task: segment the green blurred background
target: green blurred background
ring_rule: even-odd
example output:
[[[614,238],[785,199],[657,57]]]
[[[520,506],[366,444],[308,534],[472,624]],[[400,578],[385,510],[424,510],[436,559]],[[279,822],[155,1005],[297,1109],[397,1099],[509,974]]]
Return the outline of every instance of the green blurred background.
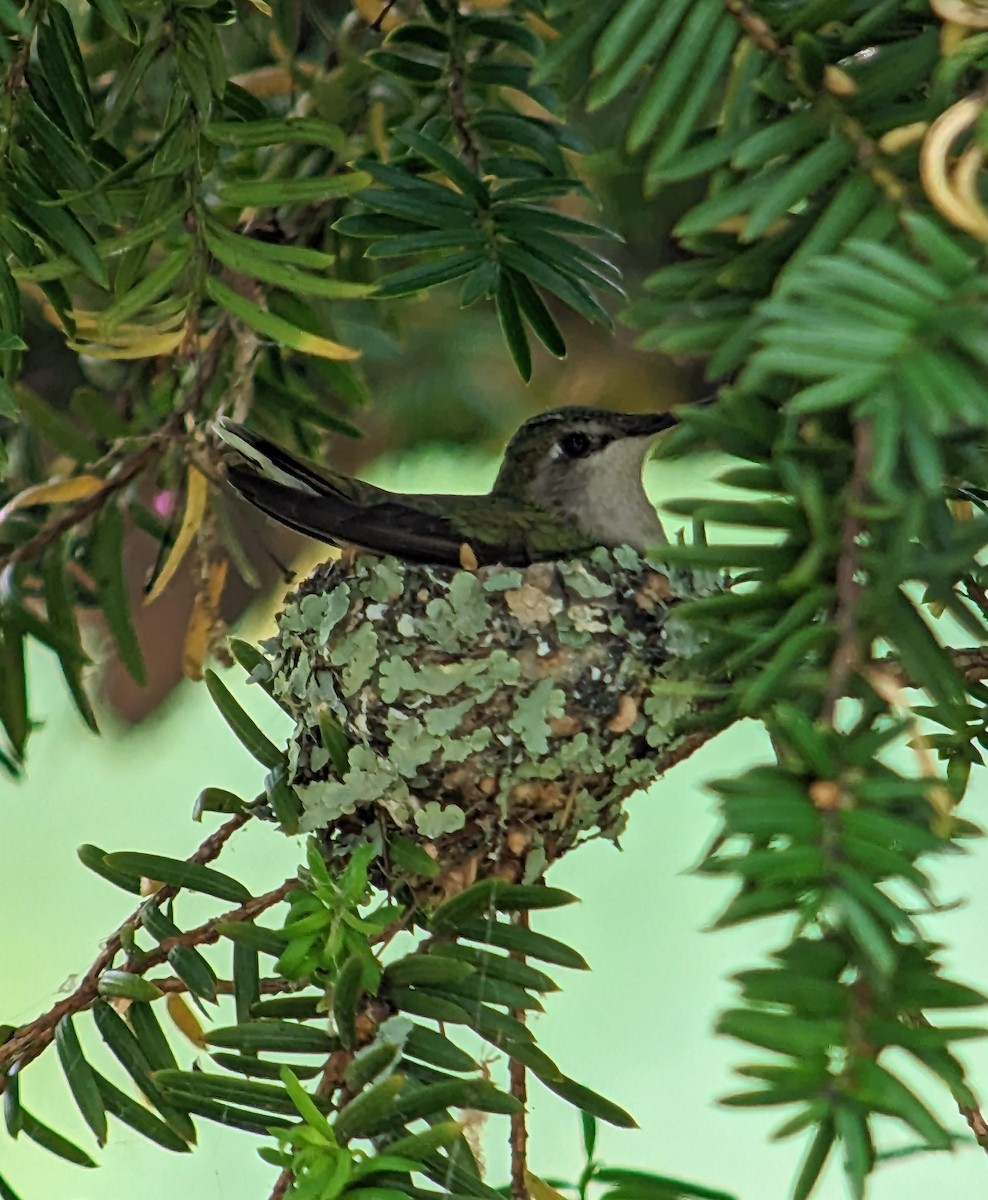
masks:
[[[704,782],[764,759],[770,751],[755,725],[729,730],[629,804],[631,820],[620,851],[605,843],[589,844],[553,868],[551,882],[579,893],[583,903],[541,916],[536,926],[580,948],[593,967],[592,973],[557,972],[564,991],[549,997],[539,1034],[541,1044],[569,1073],[633,1111],[639,1131],[602,1128],[597,1156],[609,1165],[636,1166],[704,1182],[748,1200],[783,1200],[803,1151],[799,1139],[774,1145],[767,1136],[780,1118],[718,1108],[715,1098],[738,1088],[730,1066],[746,1059],[742,1047],[711,1032],[717,1013],[732,1001],[731,971],[755,965],[781,940],[781,928],[770,920],[726,932],[703,932],[727,899],[726,885],[689,873],[716,828]],[[4,856],[0,950],[0,1021],[23,1022],[50,1006],[97,954],[100,942],[130,910],[129,899],[83,869],[74,854],[80,842],[186,856],[218,820],[192,825],[190,810],[200,787],[215,784],[251,797],[261,785],[260,768],[239,748],[200,684],[180,683],[152,715],[129,727],[107,710],[101,739],[85,731],[67,699],[53,660],[40,651],[32,665],[32,712],[43,724],[32,740],[27,782],[4,784],[0,823]],[[216,1200],[268,1197],[274,1174],[253,1152],[258,1140],[201,1122],[199,1151],[191,1155],[169,1155],[115,1122],[98,1172],[72,1168],[24,1140],[0,1145],[3,1170],[26,1200],[68,1200],[75,1197]],[[956,1200],[982,1200],[987,1192],[983,1152],[969,1143],[950,1154],[908,1157],[884,1166],[873,1183],[872,1200],[926,1200],[936,1192]],[[373,464],[364,474],[398,489],[478,490],[491,478],[497,455],[423,443]],[[543,1177],[575,1178],[583,1159],[574,1110],[532,1081],[531,1167]],[[254,888],[273,887],[296,868],[302,844],[256,821],[233,839],[220,864]],[[948,969],[961,981],[988,989],[983,920],[964,906],[923,920],[928,933],[951,944]],[[37,1063],[24,1083],[22,1100],[30,1109],[87,1147],[90,1141],[53,1061]],[[707,494],[718,465],[708,460],[652,463],[648,481],[653,497]],[[981,891],[987,852],[975,842],[967,856],[933,865],[939,893],[949,903]],[[482,1132],[492,1183],[507,1179],[506,1124],[492,1117]],[[278,711],[229,672],[230,685],[275,738],[286,732]],[[281,589],[255,604],[239,626],[246,637],[265,636]],[[988,1050],[971,1042],[961,1044],[977,1091],[988,1081]],[[839,1166],[830,1170],[818,1195],[825,1200],[847,1195]],[[931,1080],[920,1079],[922,1095],[939,1095],[939,1114],[950,1118],[953,1103]],[[184,1066],[195,1058],[195,1049],[176,1033],[174,1042]],[[94,1041],[86,1046],[98,1065],[107,1053]],[[950,1126],[963,1133],[963,1121],[955,1114]],[[182,919],[197,919],[188,901]],[[977,785],[965,807],[977,804]]]

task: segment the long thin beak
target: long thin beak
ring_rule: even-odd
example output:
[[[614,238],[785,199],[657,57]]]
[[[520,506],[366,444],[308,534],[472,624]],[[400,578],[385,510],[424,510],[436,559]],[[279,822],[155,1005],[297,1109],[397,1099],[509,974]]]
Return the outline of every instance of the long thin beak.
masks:
[[[678,411],[667,411],[660,413],[634,413],[626,414],[627,419],[626,436],[638,437],[643,436],[654,436],[665,432],[679,424]],[[711,395],[684,406],[689,408],[705,406],[713,403],[717,399],[716,395]]]
[[[632,413],[626,414],[623,432],[625,436],[636,437],[655,436],[672,428],[678,424],[678,419],[674,412],[664,412],[662,413]]]

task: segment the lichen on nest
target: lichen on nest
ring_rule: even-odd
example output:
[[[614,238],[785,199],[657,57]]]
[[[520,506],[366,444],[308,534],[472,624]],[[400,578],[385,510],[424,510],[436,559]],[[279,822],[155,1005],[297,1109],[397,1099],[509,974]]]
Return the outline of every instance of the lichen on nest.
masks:
[[[394,835],[420,844],[460,886],[494,872],[531,880],[576,842],[597,834],[616,837],[625,824],[621,801],[657,775],[657,760],[675,744],[677,721],[694,708],[696,689],[684,670],[695,635],[674,613],[678,599],[697,591],[691,580],[672,582],[629,547],[596,550],[586,558],[539,563],[520,569],[493,566],[472,570],[409,564],[361,553],[321,565],[289,596],[275,638],[266,643],[274,694],[297,721],[290,749],[291,777],[304,806],[302,829],[323,831],[328,853],[343,852],[356,841]],[[351,743],[345,770],[339,773],[323,735],[327,715],[341,727]]]

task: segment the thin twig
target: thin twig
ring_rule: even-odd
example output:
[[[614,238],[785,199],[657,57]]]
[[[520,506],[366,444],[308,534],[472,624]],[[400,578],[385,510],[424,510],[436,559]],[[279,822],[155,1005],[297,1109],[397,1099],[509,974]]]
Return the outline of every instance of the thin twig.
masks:
[[[690,757],[709,741],[723,731],[722,726],[709,730],[699,730],[691,732],[684,737],[681,742],[674,744],[668,751],[664,751],[661,757],[660,770],[663,775],[672,768]]]
[[[179,411],[183,415],[196,416],[210,386],[221,364],[224,351],[233,334],[233,322],[228,314],[223,314],[214,327],[209,343],[199,360],[195,376]]]
[[[511,1200],[529,1200],[527,1160],[527,1075],[525,1065],[512,1057],[509,1061],[510,1094],[520,1103],[520,1110],[510,1116],[511,1177]],[[523,910],[516,915],[514,923],[522,928],[529,929],[529,913]],[[524,1022],[526,1017],[524,1010],[515,1010],[512,1014],[516,1020]],[[525,955],[514,951],[510,957],[524,963]]]
[[[159,431],[151,437],[142,448],[127,458],[122,459],[110,473],[102,487],[91,495],[80,501],[47,522],[39,531],[26,541],[0,556],[0,572],[14,564],[36,558],[64,533],[101,509],[111,495],[124,487],[142,472],[164,449],[171,437],[163,431]]]
[[[957,671],[968,681],[988,679],[988,648],[971,647],[957,648],[944,647],[944,652],[950,659]],[[918,686],[910,678],[894,656],[888,655],[874,660],[874,666],[878,667],[902,688],[912,688]]]
[[[849,679],[860,663],[861,653],[857,612],[861,589],[858,579],[860,568],[860,540],[863,529],[861,511],[867,492],[867,482],[873,454],[872,430],[869,422],[860,419],[854,426],[854,454],[852,472],[847,494],[845,514],[842,527],[840,552],[836,572],[836,610],[834,617],[838,638],[831,662],[820,716],[829,723],[833,723],[837,702],[846,690]]]
[[[283,900],[288,892],[298,887],[298,877],[292,876],[277,887],[257,897],[253,897],[242,905],[207,921],[199,926],[175,936],[163,939],[155,949],[127,964],[123,969],[135,974],[143,975],[145,971],[166,961],[169,951],[180,946],[192,947],[217,943],[223,935],[215,928],[218,922],[239,922],[248,921]]]
[[[387,0],[378,16],[370,26],[370,29],[375,32],[380,32],[383,26],[383,22],[396,4],[398,0]]]
[[[470,116],[466,93],[466,74],[467,66],[462,56],[456,24],[457,16],[454,6],[449,69],[450,80],[448,86],[451,118],[465,163],[474,175],[480,176],[480,154],[470,126]]]
[[[957,1094],[955,1090],[951,1088],[952,1093],[959,1112],[965,1120],[979,1145],[988,1153],[988,1125],[980,1107],[976,1103],[972,1106],[965,1103]],[[917,1018],[917,1023],[924,1028],[933,1030],[937,1028],[925,1015],[919,1014]]]
[[[73,992],[55,1004],[46,1012],[18,1030],[0,1046],[0,1095],[3,1091],[12,1065],[20,1069],[38,1057],[53,1041],[56,1027],[61,1019],[90,1005],[97,998],[99,982],[103,972],[110,966],[122,948],[122,936],[119,931],[108,939],[104,947]],[[232,817],[206,838],[187,861],[201,865],[215,859],[228,839],[250,819],[251,814],[247,810]],[[180,890],[177,886],[165,885],[141,904],[121,926],[121,930],[137,927],[147,906],[173,897]],[[148,956],[148,967],[159,961],[153,954]]]
[[[787,53],[777,40],[770,25],[753,11],[750,5],[743,0],[725,0],[725,6],[728,12],[735,17],[745,33],[759,49],[774,56],[783,57]]]
[[[965,579],[965,587],[968,597],[979,609],[983,616],[988,617],[988,590],[977,582],[972,578]]]
[[[988,1125],[980,1109],[975,1107],[970,1107],[958,1102],[958,1110],[967,1123],[979,1145],[988,1154]]]
[[[207,837],[190,857],[188,861],[200,865],[204,865],[216,859],[229,838],[249,821],[254,814],[248,807],[222,824]],[[255,803],[260,801],[262,797],[256,797]]]
[[[294,1176],[290,1167],[285,1167],[279,1174],[269,1196],[269,1200],[282,1200],[293,1181]]]

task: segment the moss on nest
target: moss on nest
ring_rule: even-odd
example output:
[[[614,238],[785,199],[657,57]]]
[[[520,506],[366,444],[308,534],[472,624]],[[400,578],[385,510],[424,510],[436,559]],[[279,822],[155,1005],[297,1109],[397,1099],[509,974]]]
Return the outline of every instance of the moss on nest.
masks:
[[[297,721],[289,756],[294,783],[304,805],[303,829],[324,830],[328,851],[341,851],[366,836],[411,839],[440,863],[448,887],[494,872],[531,879],[578,841],[600,833],[615,838],[624,826],[622,800],[657,775],[656,760],[674,745],[677,721],[694,708],[695,690],[683,676],[694,633],[674,616],[677,599],[695,586],[674,585],[627,546],[577,560],[539,563],[523,569],[487,566],[476,571],[410,564],[363,554],[323,564],[290,595],[275,638],[266,644],[275,694]],[[346,771],[338,775],[319,724],[328,717],[340,724],[351,743]]]

